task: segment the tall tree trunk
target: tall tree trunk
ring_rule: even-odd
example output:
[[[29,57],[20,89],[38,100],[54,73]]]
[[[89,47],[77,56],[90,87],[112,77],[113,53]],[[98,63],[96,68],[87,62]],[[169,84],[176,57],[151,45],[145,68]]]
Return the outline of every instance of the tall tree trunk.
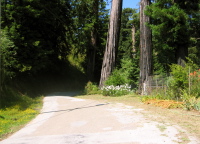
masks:
[[[92,81],[94,80],[94,76],[95,60],[96,55],[97,43],[97,30],[98,16],[98,12],[99,0],[94,0],[93,4],[93,8],[94,20],[93,27],[91,31],[91,46],[88,50],[88,55],[87,53],[88,57],[87,70],[87,75],[89,80]]]
[[[106,49],[105,50],[103,62],[102,66],[100,82],[99,86],[101,87],[105,84],[104,83],[110,75],[113,70],[115,66],[116,56],[116,52],[118,48],[119,37],[120,31],[121,20],[122,4],[122,0],[112,0],[112,5],[110,17],[109,28],[107,39]]]
[[[150,28],[145,24],[149,22],[150,22],[150,18],[144,14],[144,13],[146,6],[150,5],[150,0],[141,0],[140,5],[140,75],[139,88],[139,92],[142,94],[146,93],[145,88],[145,86],[148,82],[148,77],[151,75],[152,71],[152,55],[151,38],[151,32]]]
[[[133,50],[132,48],[133,56],[134,58],[135,56],[136,49],[135,46],[135,42],[136,42],[135,38],[135,34],[136,30],[134,24],[132,27],[132,44]]]

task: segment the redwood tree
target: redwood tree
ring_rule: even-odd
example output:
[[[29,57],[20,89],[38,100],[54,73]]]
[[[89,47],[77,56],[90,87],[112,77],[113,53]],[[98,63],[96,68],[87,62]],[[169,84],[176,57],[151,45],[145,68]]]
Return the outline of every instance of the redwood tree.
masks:
[[[150,0],[141,0],[140,5],[140,75],[139,88],[139,92],[142,94],[144,94],[144,85],[147,84],[148,80],[148,78],[151,74],[152,70],[152,54],[151,37],[151,31],[149,27],[147,25],[150,21],[150,20],[149,16],[145,15],[145,13],[144,12],[147,6],[150,5]]]
[[[87,54],[88,58],[87,67],[87,75],[89,80],[92,81],[94,80],[94,75],[95,59],[96,55],[97,43],[97,34],[98,20],[99,0],[93,0],[92,6],[93,20],[91,32],[91,46],[88,50]]]
[[[100,83],[99,85],[101,88],[104,84],[104,81],[107,80],[107,79],[113,70],[115,66],[116,56],[116,52],[118,48],[119,37],[120,31],[121,16],[122,8],[122,0],[112,0],[112,6],[111,11],[109,24],[109,28],[107,38],[107,42],[105,51],[104,56],[101,73]]]

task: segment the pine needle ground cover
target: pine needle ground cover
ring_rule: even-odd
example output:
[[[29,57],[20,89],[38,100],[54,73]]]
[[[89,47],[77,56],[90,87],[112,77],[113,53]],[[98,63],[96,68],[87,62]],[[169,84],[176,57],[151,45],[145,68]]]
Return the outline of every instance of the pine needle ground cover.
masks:
[[[42,97],[38,97],[40,98],[30,99],[29,100],[29,106],[25,108],[22,108],[22,104],[23,105],[27,102],[23,101],[25,102],[16,103],[16,105],[2,109],[0,109],[0,141],[2,140],[11,134],[15,132],[25,125],[26,124],[36,116],[39,112],[38,110],[42,107]]]

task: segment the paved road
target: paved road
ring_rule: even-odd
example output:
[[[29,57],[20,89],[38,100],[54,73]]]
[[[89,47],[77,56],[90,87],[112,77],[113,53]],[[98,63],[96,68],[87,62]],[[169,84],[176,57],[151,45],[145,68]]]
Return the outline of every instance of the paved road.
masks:
[[[73,94],[67,94],[65,93],[63,97],[62,94],[56,94],[48,96],[44,98],[44,103],[43,108],[40,114],[32,121],[26,126],[22,129],[7,139],[0,142],[0,144],[176,144],[182,141],[179,135],[180,129],[172,126],[150,121],[144,117],[141,113],[142,109],[138,109],[133,107],[124,105],[119,103],[115,104],[111,103],[104,103],[96,101],[90,100],[79,99],[74,97],[69,97]],[[190,144],[198,144],[197,140],[191,137],[190,136],[191,141]]]

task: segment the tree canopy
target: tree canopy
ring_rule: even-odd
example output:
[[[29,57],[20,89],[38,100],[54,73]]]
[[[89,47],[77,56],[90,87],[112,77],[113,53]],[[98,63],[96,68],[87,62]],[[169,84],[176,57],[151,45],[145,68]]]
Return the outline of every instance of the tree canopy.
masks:
[[[200,0],[188,0],[184,1],[176,0],[144,0],[140,2],[149,2],[142,10],[128,8],[122,9],[121,6],[122,1],[113,1],[111,13],[106,7],[107,1],[103,0],[53,0],[49,1],[37,0],[6,0],[1,2],[1,74],[1,81],[4,81],[3,85],[10,85],[11,87],[20,88],[26,91],[18,82],[23,81],[22,77],[26,76],[36,87],[40,87],[36,81],[42,79],[45,81],[51,80],[55,82],[62,81],[66,84],[75,81],[73,87],[77,86],[78,81],[83,80],[83,85],[88,81],[99,83],[102,69],[107,65],[110,69],[107,76],[104,80],[111,76],[113,71],[116,75],[120,74],[131,80],[128,82],[138,88],[138,83],[142,76],[139,68],[145,70],[149,68],[148,75],[155,74],[170,73],[170,65],[177,64],[184,66],[188,58],[200,67]],[[113,54],[113,60],[110,52],[107,56],[107,61],[103,62],[105,52],[108,51],[107,47],[115,47]],[[112,64],[108,65],[108,61],[113,61]],[[112,26],[114,20],[116,20],[113,28]],[[151,49],[143,49],[147,47]],[[117,19],[112,16],[115,15]],[[148,51],[149,57],[147,56]]]

